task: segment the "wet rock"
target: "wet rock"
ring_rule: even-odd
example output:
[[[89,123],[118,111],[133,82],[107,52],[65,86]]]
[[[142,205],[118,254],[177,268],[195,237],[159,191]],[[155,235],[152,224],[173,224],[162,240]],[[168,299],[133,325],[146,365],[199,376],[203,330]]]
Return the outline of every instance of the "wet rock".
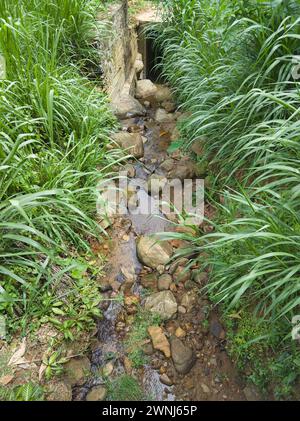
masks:
[[[162,85],[156,84],[156,89],[155,98],[158,103],[162,103],[167,101],[171,101],[172,99],[172,93],[169,87]]]
[[[141,285],[145,288],[153,290],[156,290],[157,288],[158,281],[157,276],[155,273],[149,273],[151,274],[144,275],[141,279]]]
[[[151,311],[152,313],[160,315],[164,320],[170,319],[176,314],[177,310],[177,303],[175,297],[171,291],[163,291],[151,295],[146,298],[145,305],[145,309]]]
[[[220,323],[217,321],[212,321],[210,325],[210,333],[215,337],[222,340],[226,338],[225,337],[226,335],[224,330]]]
[[[137,251],[138,257],[143,264],[154,269],[161,265],[166,265],[171,257],[173,252],[171,245],[167,242],[159,241],[149,236],[141,236],[137,242]]]
[[[73,358],[66,363],[64,367],[65,369],[66,374],[66,378],[68,382],[71,386],[80,385],[84,384],[90,372],[91,366],[89,359],[86,357],[81,357],[79,358]]]
[[[154,349],[158,350],[164,353],[164,354],[168,359],[171,355],[170,348],[170,345],[161,327],[157,326],[151,326],[148,328],[148,332],[151,338]]]
[[[63,381],[51,381],[51,382],[47,384],[46,390],[47,398],[48,401],[72,401],[72,390],[71,385]]]
[[[194,292],[190,291],[183,294],[181,301],[181,305],[184,306],[187,310],[187,312],[191,311],[195,305],[197,300],[196,294]]]
[[[157,87],[153,84],[151,80],[147,79],[142,79],[144,80],[139,80],[137,81],[136,92],[136,96],[138,99],[145,100],[150,97],[155,95],[157,91]]]
[[[160,108],[156,110],[155,117],[154,117],[157,122],[162,123],[173,122],[174,120],[174,114],[170,113],[167,113],[166,109]]]
[[[142,138],[140,134],[138,133],[119,132],[112,135],[112,138],[121,148],[126,149],[127,152],[132,155],[136,158],[140,158],[143,157],[144,153],[144,148]]]
[[[107,395],[107,391],[105,387],[101,386],[99,386],[92,388],[89,392],[86,397],[86,401],[105,401]]]
[[[167,183],[167,181],[166,177],[156,174],[152,174],[148,179],[147,185],[149,194],[150,194],[153,196],[157,196],[163,189]]]
[[[164,274],[160,276],[158,280],[158,290],[161,291],[168,290],[172,282],[172,277],[168,274]]]
[[[129,95],[123,95],[118,98],[117,98],[112,102],[111,106],[114,113],[119,119],[124,119],[139,116],[143,116],[146,112],[145,108],[141,105],[139,101]]]
[[[191,369],[195,363],[196,357],[192,349],[184,345],[180,339],[173,337],[170,342],[171,348],[171,353],[174,364],[176,369],[178,373],[183,374],[187,374]]]
[[[162,374],[160,377],[160,381],[164,384],[168,386],[172,386],[173,385],[173,381],[169,378],[167,374]]]

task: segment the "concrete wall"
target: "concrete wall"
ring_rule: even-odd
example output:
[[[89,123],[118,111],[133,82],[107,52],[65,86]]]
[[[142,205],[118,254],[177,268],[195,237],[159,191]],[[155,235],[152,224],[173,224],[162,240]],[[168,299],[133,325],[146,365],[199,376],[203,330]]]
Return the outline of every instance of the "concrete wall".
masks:
[[[98,22],[107,21],[107,24],[104,38],[99,40],[101,47],[101,66],[104,73],[104,79],[107,92],[112,100],[121,95],[122,92],[127,91],[126,93],[134,94],[136,78],[135,63],[138,51],[137,38],[135,27],[130,28],[128,21],[128,12],[125,1],[110,7],[108,14],[98,16]]]

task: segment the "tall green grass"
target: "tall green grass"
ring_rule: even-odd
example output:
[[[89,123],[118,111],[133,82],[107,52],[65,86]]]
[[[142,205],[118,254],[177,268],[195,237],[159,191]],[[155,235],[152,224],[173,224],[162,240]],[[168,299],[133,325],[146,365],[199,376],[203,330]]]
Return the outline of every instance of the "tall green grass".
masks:
[[[96,32],[94,16],[96,11],[87,0],[20,1],[3,0],[0,5],[0,51],[6,62],[6,78],[0,81],[0,234],[0,275],[1,279],[0,312],[16,322],[29,311],[29,303],[35,305],[30,298],[50,288],[53,277],[51,266],[60,258],[68,256],[68,250],[90,252],[89,237],[100,237],[103,233],[95,219],[97,194],[96,189],[97,182],[105,176],[118,157],[118,152],[109,154],[106,149],[110,133],[116,123],[108,107],[106,97],[82,73],[82,61],[94,55],[92,44]]]
[[[189,238],[190,246],[184,253],[188,255],[199,255],[190,263],[200,262],[201,271],[207,265],[211,274],[207,289],[212,299],[217,303],[222,303],[227,313],[247,307],[256,315],[258,321],[269,324],[269,334],[284,342],[287,349],[291,351],[292,317],[300,313],[299,218],[300,155],[299,138],[299,81],[293,77],[295,66],[299,61],[299,43],[300,33],[299,2],[293,1],[241,1],[171,0],[165,4],[165,24],[157,40],[163,47],[163,72],[176,93],[183,110],[190,111],[181,126],[182,148],[189,149],[193,143],[200,143],[204,153],[198,160],[208,162],[208,175],[213,178],[213,185],[207,191],[207,197],[218,210],[218,215],[212,223],[214,230],[213,234],[201,235],[197,239]],[[217,201],[220,194],[224,199],[222,204]],[[293,370],[299,371],[294,360]]]

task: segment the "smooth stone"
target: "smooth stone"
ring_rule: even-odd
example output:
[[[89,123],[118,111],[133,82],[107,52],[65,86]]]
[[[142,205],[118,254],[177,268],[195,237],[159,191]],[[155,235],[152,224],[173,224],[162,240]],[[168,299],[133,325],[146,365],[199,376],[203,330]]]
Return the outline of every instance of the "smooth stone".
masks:
[[[101,386],[97,386],[92,389],[91,390],[87,395],[86,397],[86,401],[105,401],[107,395],[107,391],[105,387]]]
[[[158,282],[158,290],[161,291],[165,290],[169,290],[170,286],[172,282],[172,277],[168,274],[163,274],[159,277]]]
[[[68,383],[72,386],[84,384],[90,371],[91,367],[90,360],[86,357],[81,357],[79,358],[73,358],[67,362],[64,366]]]
[[[187,374],[192,368],[196,361],[196,357],[192,349],[184,345],[182,341],[176,337],[172,337],[170,341],[171,349],[171,353],[175,368],[178,373],[183,374]]]
[[[157,91],[157,87],[155,86],[151,80],[147,79],[142,79],[144,80],[139,80],[137,81],[136,90],[136,97],[139,99],[144,100],[150,97],[155,95]]]
[[[149,267],[155,269],[160,265],[166,265],[171,257],[173,252],[172,246],[168,242],[164,241],[159,241],[153,237],[147,236],[141,236],[137,241],[137,254],[139,259],[144,265]]]
[[[126,150],[126,152],[127,152],[132,155],[136,158],[142,158],[144,155],[144,146],[141,135],[138,133],[133,133],[123,132],[124,131],[112,134],[112,139],[122,148]]]
[[[120,119],[125,119],[139,116],[143,116],[147,113],[146,112],[145,108],[141,105],[139,101],[129,95],[121,95],[121,96],[115,99],[114,100],[111,104],[111,105],[112,110],[116,116]]]

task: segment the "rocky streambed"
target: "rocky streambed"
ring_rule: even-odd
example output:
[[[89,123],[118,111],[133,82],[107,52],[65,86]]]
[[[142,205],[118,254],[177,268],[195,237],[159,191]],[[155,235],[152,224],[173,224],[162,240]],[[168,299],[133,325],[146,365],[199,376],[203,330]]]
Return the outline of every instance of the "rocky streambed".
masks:
[[[182,240],[158,241],[152,236],[158,232],[171,231],[183,232],[190,228],[173,224],[175,215],[141,215],[136,211],[146,198],[151,204],[150,182],[152,186],[151,194],[159,193],[164,179],[175,178],[184,179],[197,177],[196,169],[191,158],[178,152],[169,154],[167,150],[172,140],[176,140],[178,136],[176,124],[181,115],[177,110],[169,88],[162,85],[155,85],[149,80],[138,81],[137,98],[121,97],[119,104],[114,104],[115,112],[119,118],[122,130],[114,136],[114,141],[123,148],[128,149],[133,157],[124,168],[127,172],[128,180],[127,192],[131,205],[127,215],[100,220],[110,232],[111,240],[97,246],[108,258],[101,286],[104,299],[101,305],[104,317],[98,324],[98,332],[92,344],[89,360],[84,359],[84,369],[91,373],[86,382],[73,381],[73,400],[104,400],[108,398],[107,384],[125,375],[137,379],[145,399],[164,400],[245,400],[243,387],[225,351],[226,334],[207,298],[200,289],[208,279],[208,273],[197,266],[186,271],[188,260],[184,258],[169,263],[175,251],[187,244]],[[145,182],[140,189],[140,180]],[[76,365],[76,359],[69,362]]]

